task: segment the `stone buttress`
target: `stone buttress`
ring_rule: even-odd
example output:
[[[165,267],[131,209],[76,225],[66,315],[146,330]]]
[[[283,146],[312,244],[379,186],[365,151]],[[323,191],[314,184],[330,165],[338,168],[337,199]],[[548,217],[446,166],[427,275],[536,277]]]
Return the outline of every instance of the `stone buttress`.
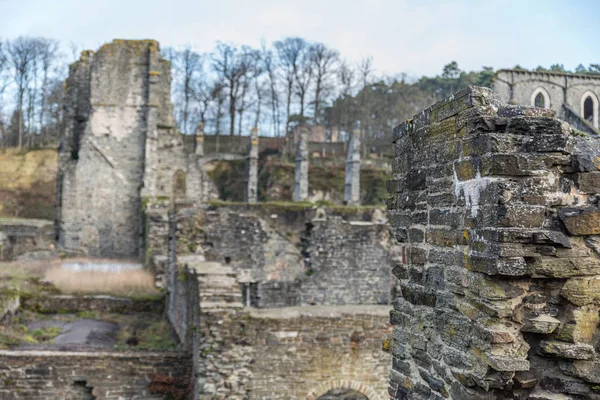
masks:
[[[600,379],[599,333],[600,283],[600,143],[599,139],[577,133],[567,124],[556,119],[553,110],[506,105],[487,89],[471,87],[423,111],[394,130],[395,154],[392,179],[389,183],[389,215],[402,253],[392,272],[400,279],[401,295],[394,300],[391,315],[394,332],[391,348],[393,360],[389,389],[390,399],[598,399]]]

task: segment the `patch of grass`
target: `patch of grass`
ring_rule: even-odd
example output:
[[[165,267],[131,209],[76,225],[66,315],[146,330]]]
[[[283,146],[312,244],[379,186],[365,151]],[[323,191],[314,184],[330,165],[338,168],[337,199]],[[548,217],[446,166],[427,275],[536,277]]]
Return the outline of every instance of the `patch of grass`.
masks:
[[[58,327],[47,327],[43,328],[36,329],[31,332],[31,336],[38,342],[45,342],[50,341],[60,334],[62,328]]]
[[[131,320],[120,330],[116,347],[120,349],[152,350],[161,351],[171,351],[179,349],[180,346],[173,336],[172,330],[168,322],[163,318],[150,318],[142,319],[139,318]]]
[[[19,324],[12,324],[8,326],[0,326],[0,349],[7,349],[24,344],[35,344],[39,342],[30,334],[28,329],[26,326]]]

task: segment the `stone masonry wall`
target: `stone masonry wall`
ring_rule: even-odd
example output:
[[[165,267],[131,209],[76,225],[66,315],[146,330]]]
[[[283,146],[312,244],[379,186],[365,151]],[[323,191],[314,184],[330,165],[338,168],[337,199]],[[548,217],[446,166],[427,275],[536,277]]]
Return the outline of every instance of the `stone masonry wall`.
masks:
[[[0,222],[0,260],[11,260],[20,257],[24,257],[37,255],[40,256],[44,255],[51,256],[54,254],[54,224],[50,221],[44,220],[22,219],[2,219]]]
[[[598,250],[600,174],[599,170],[600,142],[595,138],[576,136],[568,125],[554,118],[555,111],[506,105],[487,89],[471,87],[420,113],[394,130],[395,156],[388,208],[396,238],[402,246],[401,259],[392,270],[400,280],[402,295],[395,300],[391,318],[394,328],[389,393],[392,399],[450,398],[457,399],[600,399],[599,319],[600,259]]]
[[[79,62],[72,65],[67,85],[65,112],[65,129],[61,138],[59,157],[58,193],[59,197],[59,243],[66,248],[82,250],[92,255],[108,255],[135,256],[140,242],[141,223],[140,212],[141,208],[140,191],[144,168],[144,149],[146,122],[146,107],[149,102],[147,85],[149,69],[148,57],[159,57],[155,42],[140,43],[104,45],[97,53],[85,52]]]
[[[251,305],[257,307],[277,307],[316,304],[389,304],[393,284],[388,266],[394,254],[389,226],[379,209],[352,210],[344,211],[344,207],[330,209],[299,206],[290,208],[265,205],[249,206],[224,206],[182,210],[177,217],[177,231],[176,236],[177,254],[201,253],[205,255],[207,260],[220,262],[233,268],[241,285],[251,291]]]
[[[387,352],[391,327],[389,323],[389,305],[310,306],[267,309],[244,308],[240,302],[241,292],[231,267],[214,262],[207,262],[201,254],[177,256],[169,265],[171,279],[167,279],[167,315],[181,339],[193,356],[194,399],[203,400],[293,399],[314,400],[332,389],[351,389],[373,400],[384,400],[387,386],[387,372],[392,358]]]
[[[139,399],[158,400],[163,399],[180,400],[187,399],[191,365],[189,357],[176,353],[101,353],[37,351],[0,351],[2,366],[0,370],[0,398],[7,400],[34,400],[47,399],[76,400],[87,399],[106,400]]]

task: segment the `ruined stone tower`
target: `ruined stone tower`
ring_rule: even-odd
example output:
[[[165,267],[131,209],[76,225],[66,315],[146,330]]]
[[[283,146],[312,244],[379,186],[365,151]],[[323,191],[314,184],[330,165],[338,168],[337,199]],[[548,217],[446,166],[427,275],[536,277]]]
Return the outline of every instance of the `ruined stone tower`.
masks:
[[[66,83],[65,126],[60,138],[57,192],[57,224],[59,245],[67,249],[95,256],[136,257],[142,242],[142,206],[156,199],[201,200],[203,189],[201,173],[193,149],[184,149],[182,135],[176,132],[170,100],[170,63],[160,57],[158,42],[150,40],[116,40],[99,48],[97,53],[85,51],[78,62],[71,65],[69,78]]]

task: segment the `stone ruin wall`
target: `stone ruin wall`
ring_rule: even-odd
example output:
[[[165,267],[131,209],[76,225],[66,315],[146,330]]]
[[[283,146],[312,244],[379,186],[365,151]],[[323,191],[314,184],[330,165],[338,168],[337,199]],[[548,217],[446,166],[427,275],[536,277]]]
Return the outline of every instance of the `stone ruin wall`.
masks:
[[[200,399],[315,399],[333,389],[352,389],[374,400],[386,398],[388,372],[392,357],[382,349],[391,333],[388,304],[391,296],[389,263],[393,255],[388,225],[380,212],[372,210],[313,209],[305,206],[285,207],[264,204],[252,206],[224,205],[182,210],[171,220],[172,240],[165,272],[168,318],[194,357],[195,391]],[[252,307],[243,307],[242,289],[250,283],[256,284]],[[228,274],[231,287],[223,287],[226,281],[208,272],[220,266]],[[309,253],[313,272],[307,275],[304,262]],[[215,294],[222,300],[218,308],[211,308],[208,302],[216,301]],[[300,237],[306,233],[308,223],[311,239]],[[349,281],[362,285],[360,289],[348,285]],[[309,246],[312,250],[304,251],[302,246]]]
[[[65,127],[60,138],[57,201],[58,241],[62,247],[94,256],[136,257],[142,244],[142,208],[154,199],[161,198],[176,200],[203,199],[208,190],[193,152],[184,149],[182,135],[176,132],[170,100],[170,64],[161,58],[158,43],[150,40],[140,41],[116,40],[101,47],[97,53],[85,51],[79,61],[71,65],[69,78],[66,83]]]
[[[280,307],[316,304],[323,305],[364,304],[389,304],[394,290],[394,284],[388,267],[395,253],[388,222],[379,210],[368,208],[344,211],[343,207],[334,209],[299,206],[290,208],[265,205],[247,206],[221,206],[182,210],[177,217],[176,245],[178,254],[203,253],[208,261],[215,261],[231,266],[237,274],[237,280],[251,292],[251,305],[257,307]]]
[[[55,230],[52,221],[29,219],[0,219],[0,261],[8,260],[21,259],[31,257],[51,257],[55,255]]]
[[[600,399],[599,315],[600,301],[600,218],[599,198],[600,186],[600,143],[597,137],[575,136],[570,126],[554,118],[553,110],[506,105],[487,89],[471,87],[424,111],[395,129],[395,156],[388,208],[396,238],[402,247],[401,258],[392,271],[400,281],[401,296],[394,300],[391,321],[394,327],[389,393],[391,399],[522,399]]]
[[[386,306],[347,306],[341,309],[314,307],[287,308],[264,310],[246,310],[241,312],[212,314],[205,316],[200,332],[203,344],[200,351],[212,351],[212,359],[207,357],[205,366],[207,378],[205,392],[223,393],[219,396],[204,398],[241,399],[261,400],[265,399],[298,400],[314,400],[331,389],[342,388],[353,389],[373,400],[386,399],[387,377],[392,356],[382,351],[382,339],[390,334],[388,310]]]
[[[73,400],[89,399],[104,400],[139,399],[165,399],[184,398],[187,391],[191,370],[191,363],[188,355],[176,353],[157,353],[77,352],[55,351],[15,351],[1,350],[2,366],[0,384],[0,397],[4,400],[31,400],[50,399]]]
[[[169,317],[193,357],[193,393],[201,400],[227,399],[232,400],[250,399],[313,400],[333,389],[352,389],[372,400],[386,399],[388,369],[391,363],[391,356],[382,350],[382,344],[391,333],[388,306],[374,305],[291,307],[265,309],[237,308],[214,310],[202,309],[198,294],[206,290],[199,275],[180,260],[173,285],[169,289],[177,292],[173,303],[167,307]]]

